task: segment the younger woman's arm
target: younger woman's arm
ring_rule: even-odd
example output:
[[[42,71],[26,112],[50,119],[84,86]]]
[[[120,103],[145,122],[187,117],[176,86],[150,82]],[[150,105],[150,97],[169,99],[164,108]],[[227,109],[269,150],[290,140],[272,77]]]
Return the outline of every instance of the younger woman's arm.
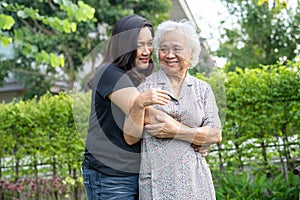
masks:
[[[168,103],[170,99],[167,92],[163,90],[159,89],[151,89],[144,91],[146,92],[140,93],[135,87],[127,87],[129,88],[124,88],[116,91],[109,95],[111,101],[121,108],[126,115],[127,116],[125,120],[123,130],[124,134],[124,138],[127,143],[131,145],[139,141],[142,136],[144,126],[144,122],[145,110],[149,108],[146,108],[151,105],[156,104],[164,105]]]

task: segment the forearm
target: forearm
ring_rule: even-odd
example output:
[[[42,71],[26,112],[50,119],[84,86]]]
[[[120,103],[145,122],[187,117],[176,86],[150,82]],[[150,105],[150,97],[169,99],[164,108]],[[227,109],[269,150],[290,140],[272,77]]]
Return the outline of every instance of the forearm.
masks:
[[[125,140],[128,144],[133,144],[139,141],[143,134],[144,120],[145,111],[146,107],[154,104],[165,105],[169,102],[170,98],[167,91],[162,90],[158,89],[150,89],[142,93],[140,93],[136,88],[128,87],[130,88],[121,89],[114,92],[108,96],[111,100],[113,102],[126,114],[126,118],[123,127],[123,133]]]
[[[180,128],[178,133],[176,134],[175,138],[181,140],[186,141],[193,144],[198,145],[203,145],[219,143],[222,141],[221,129],[217,128],[208,127],[208,126],[203,127],[199,127],[191,128],[186,126],[182,124]]]
[[[137,143],[142,137],[144,124],[145,107],[141,106],[137,104],[134,104],[128,116],[126,117],[123,129],[124,137],[125,141],[130,145]]]
[[[163,112],[152,108],[150,111],[148,116],[150,125],[146,125],[147,129],[150,133],[158,138],[172,138],[185,141],[197,145],[212,144],[220,142],[222,138],[221,133],[221,129],[217,128],[207,127],[209,126],[201,127],[197,127],[193,128],[189,127],[184,124],[177,121],[175,119]],[[162,124],[163,122],[163,126],[156,126],[156,124]],[[158,130],[156,129],[161,128]]]

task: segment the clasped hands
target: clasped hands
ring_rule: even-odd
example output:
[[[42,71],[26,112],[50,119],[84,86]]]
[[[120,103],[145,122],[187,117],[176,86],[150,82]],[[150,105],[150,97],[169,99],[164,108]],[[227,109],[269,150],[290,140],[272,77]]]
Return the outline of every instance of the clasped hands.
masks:
[[[221,132],[221,128],[213,128],[208,126],[191,128],[177,121],[173,118],[164,112],[149,108],[148,111],[148,117],[145,118],[145,125],[144,127],[147,132],[148,133],[158,138],[164,139],[165,138],[172,138],[182,140],[191,143],[195,151],[199,152],[203,156],[207,155],[211,144],[220,143],[222,139]]]

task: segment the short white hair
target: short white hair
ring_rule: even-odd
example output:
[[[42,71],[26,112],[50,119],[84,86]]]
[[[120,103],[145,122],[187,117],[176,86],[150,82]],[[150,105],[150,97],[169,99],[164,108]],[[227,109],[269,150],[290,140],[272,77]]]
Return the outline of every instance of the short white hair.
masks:
[[[189,68],[192,68],[196,66],[198,62],[201,49],[199,37],[196,31],[196,30],[190,21],[184,19],[178,22],[171,20],[169,20],[165,21],[158,25],[155,35],[154,40],[154,47],[157,55],[163,38],[166,33],[167,32],[171,31],[178,30],[182,31],[182,33],[186,40],[187,47],[190,48],[191,56],[191,62]]]

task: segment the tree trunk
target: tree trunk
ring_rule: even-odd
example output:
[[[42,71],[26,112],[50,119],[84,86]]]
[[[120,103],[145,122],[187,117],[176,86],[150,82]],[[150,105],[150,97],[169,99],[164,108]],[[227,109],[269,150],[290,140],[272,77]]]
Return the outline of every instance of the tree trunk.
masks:
[[[267,177],[270,177],[271,174],[270,173],[268,170],[269,170],[268,164],[267,153],[265,141],[262,139],[261,143],[262,153],[264,163],[265,169],[265,170],[267,173]]]
[[[239,146],[240,145],[234,142],[234,143],[236,150],[237,154],[238,152],[239,163],[239,167],[240,171],[243,171],[243,167],[244,167],[242,160],[241,150]]]
[[[220,171],[223,172],[224,170],[224,165],[222,161],[222,160],[221,145],[219,143],[217,144],[218,150],[219,164],[220,162],[219,167]]]
[[[279,154],[280,161],[283,171],[284,177],[286,177],[287,173],[287,169],[286,169],[284,160],[283,159],[282,153],[280,149],[280,145],[278,143],[276,147]],[[277,140],[278,142],[280,138],[279,137],[275,137],[277,138]]]
[[[289,149],[289,140],[287,134],[286,128],[287,124],[286,123],[282,126],[281,130],[283,135],[283,139],[284,151],[287,165],[288,169],[289,170],[293,170],[293,165],[291,161],[291,157]]]
[[[75,181],[74,194],[74,200],[79,200],[78,194],[79,192],[78,191],[77,176],[76,171],[77,171],[75,167],[73,170],[73,177]]]
[[[39,181],[38,170],[37,164],[38,166],[37,160],[35,155],[34,157],[34,171],[35,177],[37,188],[35,198],[37,200],[39,200],[40,184],[37,182]]]

